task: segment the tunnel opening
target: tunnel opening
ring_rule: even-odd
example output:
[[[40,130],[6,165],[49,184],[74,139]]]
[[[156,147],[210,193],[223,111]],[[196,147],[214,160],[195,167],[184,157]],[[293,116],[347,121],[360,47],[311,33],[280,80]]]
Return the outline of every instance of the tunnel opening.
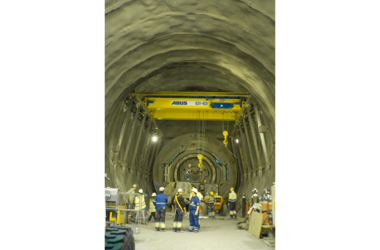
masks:
[[[170,198],[175,190],[187,183],[198,188],[204,197],[211,190],[227,200],[230,187],[234,188],[238,197],[251,196],[255,187],[260,192],[271,187],[275,179],[275,84],[274,1],[244,1],[240,0],[226,1],[211,0],[207,1],[149,1],[106,1],[105,58],[105,171],[109,177],[104,186],[117,188],[122,192],[126,192],[135,184],[149,195],[165,186]],[[178,107],[185,104],[198,105],[197,109]],[[188,178],[186,174],[188,164],[192,166]],[[199,154],[203,156],[201,164]]]

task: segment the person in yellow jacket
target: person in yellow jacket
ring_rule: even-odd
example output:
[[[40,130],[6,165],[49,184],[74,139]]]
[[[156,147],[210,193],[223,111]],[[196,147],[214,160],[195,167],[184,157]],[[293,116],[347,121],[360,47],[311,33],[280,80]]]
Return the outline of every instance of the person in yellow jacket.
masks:
[[[135,220],[136,224],[139,216],[140,211],[138,210],[141,210],[143,218],[143,224],[147,225],[146,224],[145,217],[145,209],[146,207],[144,194],[142,189],[140,189],[138,193],[140,194],[136,196],[134,202],[135,203],[136,215],[136,216]]]
[[[228,200],[228,204],[229,202],[228,208],[230,212],[230,217],[236,219],[237,217],[236,212],[236,208],[237,196],[235,192],[233,187],[231,187],[229,196]]]
[[[152,217],[155,221],[156,213],[155,205],[153,204],[153,200],[156,195],[156,193],[154,192],[151,197],[149,207],[149,212],[151,213],[149,219],[148,217],[148,221],[149,223]]]

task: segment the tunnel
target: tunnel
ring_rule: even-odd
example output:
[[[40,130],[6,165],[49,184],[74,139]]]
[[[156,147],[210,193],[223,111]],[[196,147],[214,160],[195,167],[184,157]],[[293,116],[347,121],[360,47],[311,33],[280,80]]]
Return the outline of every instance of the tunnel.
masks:
[[[174,187],[173,183],[186,181],[185,169],[188,164],[199,165],[197,155],[202,154],[204,167],[191,172],[190,181],[203,190],[202,184],[209,183],[218,184],[218,193],[227,199],[229,189],[233,187],[240,198],[243,193],[251,197],[253,188],[257,188],[260,193],[266,188],[270,188],[275,181],[275,14],[274,1],[253,0],[209,1],[191,0],[163,1],[159,0],[123,1],[107,0],[105,7],[105,171],[109,179],[105,181],[105,186],[117,188],[123,192],[128,191],[134,183],[146,193],[158,192],[159,187]],[[201,96],[211,93],[244,93],[246,97],[242,106],[246,110],[234,120],[180,119],[154,119],[144,99],[157,93],[187,93],[197,93]],[[223,131],[228,131],[227,139],[223,136]]]

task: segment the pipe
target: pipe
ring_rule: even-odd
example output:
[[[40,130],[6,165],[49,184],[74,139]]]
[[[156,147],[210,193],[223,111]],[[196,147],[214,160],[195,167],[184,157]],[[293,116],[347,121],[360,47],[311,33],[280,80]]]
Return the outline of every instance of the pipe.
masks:
[[[133,155],[132,162],[131,161],[132,172],[133,174],[133,168],[136,166],[134,166],[137,153],[138,153],[139,146],[141,138],[142,132],[144,129],[144,124],[145,126],[146,117],[149,115],[145,114],[144,113],[144,117],[142,121],[142,122],[138,136],[137,143],[136,143]]]
[[[140,109],[141,111],[141,104],[139,104],[137,110],[136,110],[132,125],[130,132],[130,136],[129,136],[126,150],[124,155],[122,163],[123,162],[124,164],[127,160],[127,158],[129,151],[131,143],[134,133],[135,128],[136,126],[136,122],[139,115]]]
[[[263,133],[259,133],[260,135],[263,150],[266,162],[266,168],[269,169],[270,165],[269,159],[268,157],[266,145],[265,140],[264,134]],[[260,117],[260,113],[259,113],[257,104],[255,102],[254,107],[256,115],[257,123],[258,123],[258,127],[259,129],[261,125],[262,126]]]
[[[256,155],[258,162],[259,170],[259,176],[262,175],[260,172],[262,172],[261,167],[260,169],[261,161],[261,160],[259,152],[258,143],[254,127],[255,127],[253,120],[250,113],[250,111],[248,108],[247,113],[247,114],[251,130],[251,133],[253,138],[255,150]]]
[[[243,115],[242,117],[243,123],[245,131],[247,142],[250,154],[251,159],[251,163],[252,169],[250,172],[251,173],[251,177],[254,171],[255,167],[252,149],[251,144],[249,137],[249,131],[247,129],[246,123]]]

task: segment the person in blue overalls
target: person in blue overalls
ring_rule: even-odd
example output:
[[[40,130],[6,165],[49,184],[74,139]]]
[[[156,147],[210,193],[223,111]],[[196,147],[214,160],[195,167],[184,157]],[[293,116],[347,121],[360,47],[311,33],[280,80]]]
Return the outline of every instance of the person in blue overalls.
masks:
[[[160,187],[159,190],[160,191],[159,195],[155,196],[153,200],[153,205],[154,203],[157,212],[156,217],[156,225],[155,227],[156,231],[165,231],[165,221],[166,207],[168,202],[168,198],[164,193],[163,195],[164,189],[164,187]]]
[[[189,208],[190,216],[189,214],[190,225],[188,231],[191,232],[198,232],[199,230],[199,224],[198,219],[199,221],[199,215],[200,201],[198,197],[196,196],[197,192],[197,189],[195,188],[194,187],[191,191],[191,195],[192,197],[189,204]]]
[[[190,163],[186,169],[186,174],[187,182],[189,182],[189,180],[191,169],[191,165]]]

